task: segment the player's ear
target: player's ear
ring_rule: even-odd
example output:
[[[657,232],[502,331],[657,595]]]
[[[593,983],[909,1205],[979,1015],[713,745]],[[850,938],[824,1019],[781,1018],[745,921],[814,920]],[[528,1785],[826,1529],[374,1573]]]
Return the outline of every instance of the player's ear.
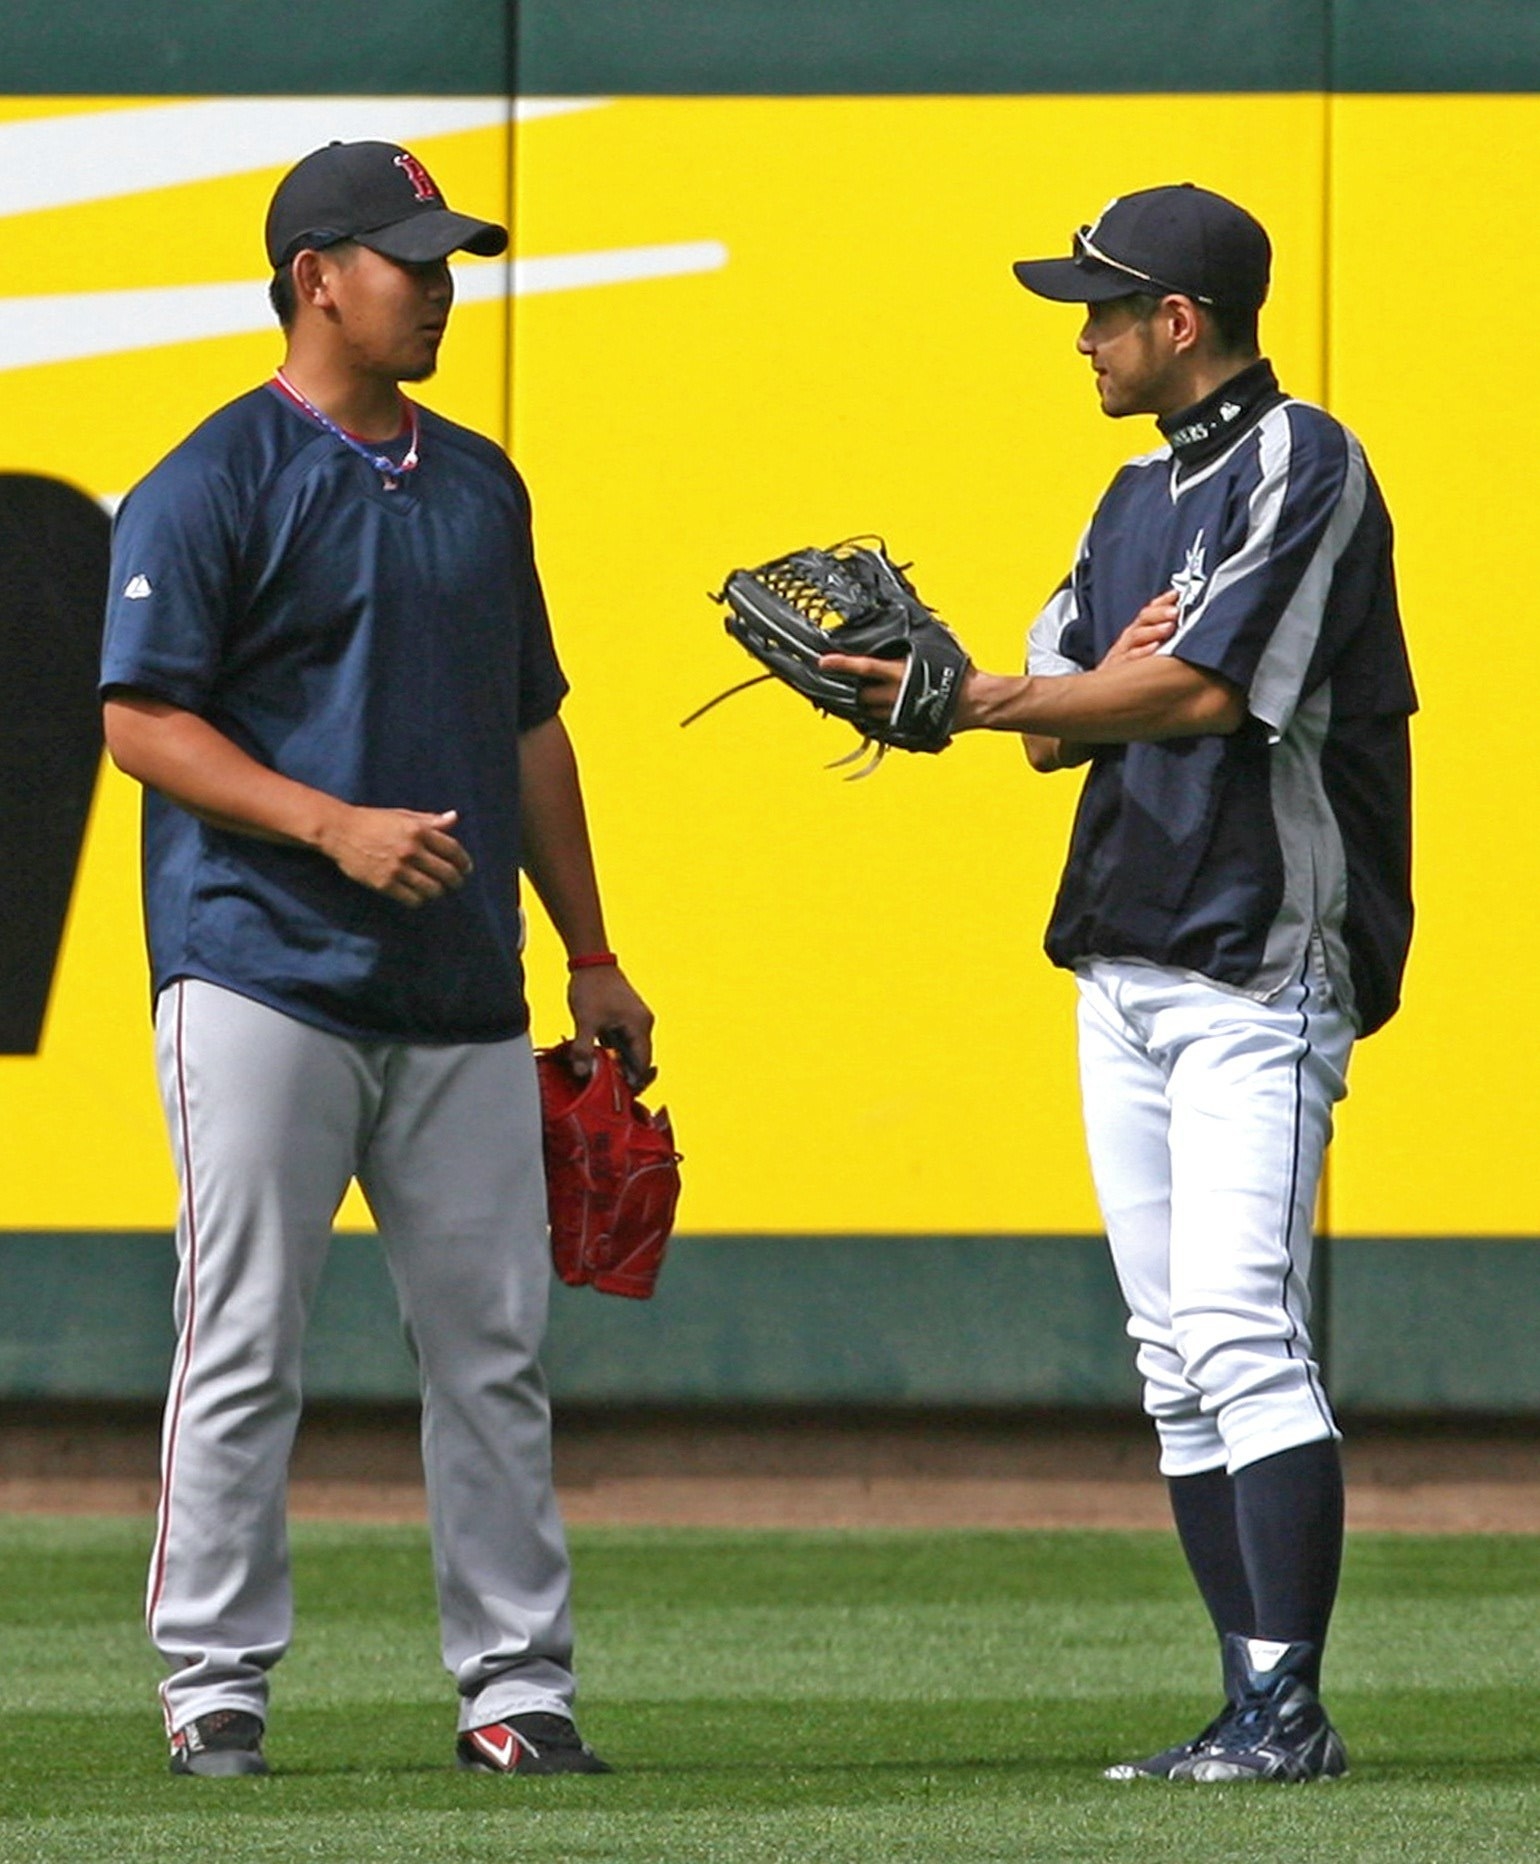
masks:
[[[332,302],[330,283],[332,270],[319,251],[307,248],[300,251],[291,262],[291,274],[294,284],[296,305],[307,305],[320,309],[329,308]]]
[[[1167,318],[1173,348],[1179,353],[1189,351],[1202,340],[1204,333],[1204,320],[1199,308],[1191,298],[1181,294],[1170,294],[1162,300],[1161,308]]]

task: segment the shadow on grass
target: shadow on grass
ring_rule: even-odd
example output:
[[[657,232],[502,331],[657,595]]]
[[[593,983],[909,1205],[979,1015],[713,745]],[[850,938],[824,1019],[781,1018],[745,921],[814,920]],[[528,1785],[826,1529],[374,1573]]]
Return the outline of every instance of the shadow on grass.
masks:
[[[920,1754],[886,1757],[816,1759],[801,1755],[766,1762],[732,1758],[645,1759],[616,1761],[609,1775],[503,1776],[458,1768],[452,1763],[422,1761],[333,1763],[315,1762],[275,1765],[267,1779],[243,1783],[259,1787],[285,1781],[450,1779],[474,1792],[594,1793],[608,1795],[635,1783],[680,1784],[692,1781],[709,1782],[718,1790],[737,1782],[748,1788],[769,1781],[833,1779],[975,1779],[984,1774],[1025,1775],[1042,1772],[1062,1773],[1097,1769],[1082,1756],[971,1754],[942,1758]]]

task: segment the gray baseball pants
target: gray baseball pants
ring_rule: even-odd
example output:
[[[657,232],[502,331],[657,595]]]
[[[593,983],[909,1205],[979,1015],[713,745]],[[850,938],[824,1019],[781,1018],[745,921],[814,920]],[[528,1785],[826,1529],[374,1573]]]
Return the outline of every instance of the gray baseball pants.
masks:
[[[569,1713],[572,1696],[569,1566],[551,1478],[549,1407],[537,1356],[544,1332],[550,1276],[536,1081],[529,1039],[442,1046],[344,1040],[205,981],[179,981],[160,993],[156,1018],[158,1072],[181,1189],[175,1307],[178,1337],[163,1431],[162,1493],[148,1587],[149,1632],[171,1671],[161,1690],[169,1732],[216,1708],[266,1714],[268,1674],[291,1640],[292,1606],[285,1514],[288,1461],[300,1410],[302,1341],[339,1203],[355,1174],[374,1213],[422,1386],[422,1443],[445,1663],[459,1686],[462,1730],[533,1709]]]

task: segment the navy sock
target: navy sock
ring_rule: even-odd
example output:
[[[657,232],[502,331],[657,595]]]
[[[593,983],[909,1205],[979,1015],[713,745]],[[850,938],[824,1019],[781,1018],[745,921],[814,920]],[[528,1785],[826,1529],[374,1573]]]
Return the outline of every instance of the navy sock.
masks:
[[[1171,1506],[1184,1555],[1221,1640],[1228,1634],[1255,1635],[1255,1617],[1252,1596],[1239,1540],[1234,1481],[1224,1468],[1167,1479]]]
[[[1343,1539],[1343,1484],[1339,1446],[1333,1439],[1302,1445],[1247,1465],[1233,1476],[1236,1528],[1255,1612],[1253,1636],[1283,1642],[1306,1641],[1315,1647],[1314,1674],[1305,1675],[1312,1686],[1319,1687],[1319,1654],[1325,1642],[1339,1581]]]

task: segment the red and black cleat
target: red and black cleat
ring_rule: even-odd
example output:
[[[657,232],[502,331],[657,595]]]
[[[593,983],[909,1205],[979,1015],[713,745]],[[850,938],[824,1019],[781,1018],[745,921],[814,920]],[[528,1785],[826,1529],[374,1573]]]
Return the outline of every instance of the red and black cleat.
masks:
[[[462,1733],[457,1740],[457,1764],[461,1769],[500,1774],[547,1775],[574,1773],[599,1774],[613,1771],[582,1739],[573,1723],[561,1715],[537,1712],[519,1715]]]

